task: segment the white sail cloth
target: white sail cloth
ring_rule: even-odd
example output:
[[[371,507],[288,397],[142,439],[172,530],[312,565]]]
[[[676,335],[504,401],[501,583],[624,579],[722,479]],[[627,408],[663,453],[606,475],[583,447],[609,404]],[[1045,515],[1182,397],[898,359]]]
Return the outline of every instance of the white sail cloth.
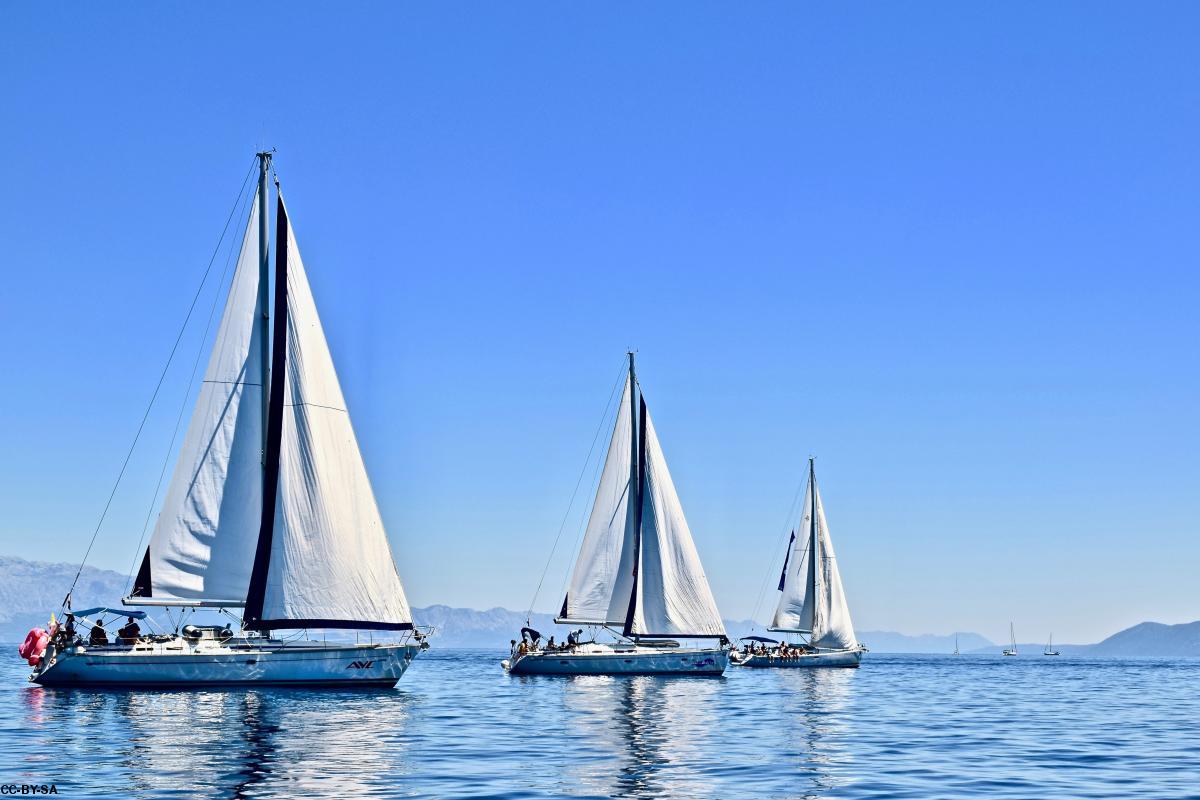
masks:
[[[625,627],[628,620],[630,634],[649,636],[724,636],[724,629],[649,414],[645,415],[645,462],[641,485],[640,529],[635,512],[639,493],[631,483],[637,473],[637,433],[632,414],[636,395],[630,379],[623,392],[597,493],[580,552],[576,561],[559,621],[574,624],[602,624]],[[630,602],[634,602],[634,614],[629,616]]]
[[[393,626],[411,624],[411,613],[393,559],[294,236],[290,223],[287,232],[287,297],[288,315],[285,388],[277,502],[261,618],[270,621],[292,621],[317,626],[326,621],[355,621]]]
[[[794,539],[787,561],[782,592],[771,626],[772,630],[810,632],[812,644],[822,648],[843,649],[856,646],[857,642],[819,491],[811,479],[805,496],[803,517],[799,528],[803,533]],[[813,536],[812,513],[814,491],[816,495],[816,528]]]
[[[709,586],[652,422],[647,412],[645,419],[645,470],[640,557],[637,585],[637,599],[631,630],[633,634],[657,636],[725,636],[724,626]]]
[[[560,619],[568,624],[599,624],[624,625],[632,589],[633,540],[636,534],[631,506],[635,493],[631,491],[631,463],[634,444],[634,428],[631,415],[632,387],[627,379],[618,408],[613,433],[580,552],[572,574]]]
[[[201,599],[240,601],[245,599],[259,531],[261,514],[263,419],[262,395],[261,316],[257,237],[259,214],[256,194],[213,348],[196,403],[149,547],[150,595],[156,598],[196,600]]]

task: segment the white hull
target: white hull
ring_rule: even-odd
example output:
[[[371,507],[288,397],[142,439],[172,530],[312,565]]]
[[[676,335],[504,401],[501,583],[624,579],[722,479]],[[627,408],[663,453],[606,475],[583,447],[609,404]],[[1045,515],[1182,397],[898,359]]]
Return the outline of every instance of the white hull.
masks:
[[[570,651],[552,652],[539,651],[516,656],[501,663],[511,675],[640,675],[653,674],[722,675],[728,665],[729,652],[722,648],[654,648],[631,646],[612,646],[597,644],[579,645]]]
[[[864,651],[863,647],[849,650],[824,651],[787,657],[782,657],[775,655],[740,655],[732,661],[736,666],[756,668],[857,668],[860,664]]]
[[[60,653],[47,652],[45,666],[29,678],[42,686],[116,686],[141,688],[231,686],[235,685],[358,686],[394,687],[420,649],[418,644],[326,644],[321,642],[236,639],[222,645],[209,641],[194,643],[177,637],[167,642],[129,646],[113,645],[95,648],[78,645]]]

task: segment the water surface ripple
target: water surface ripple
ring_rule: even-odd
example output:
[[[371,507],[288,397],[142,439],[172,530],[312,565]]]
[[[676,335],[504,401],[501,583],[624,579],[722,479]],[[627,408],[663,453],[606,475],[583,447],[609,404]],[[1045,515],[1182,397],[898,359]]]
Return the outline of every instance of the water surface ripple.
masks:
[[[1004,798],[1200,798],[1200,661],[868,655],[861,670],[740,670],[732,667],[724,678],[509,678],[492,652],[435,650],[422,655],[394,691],[315,691],[279,689],[133,692],[38,689],[24,683],[26,672],[15,658],[6,662],[0,696],[0,783],[56,783],[62,797],[129,796],[139,798],[452,797],[533,797]]]

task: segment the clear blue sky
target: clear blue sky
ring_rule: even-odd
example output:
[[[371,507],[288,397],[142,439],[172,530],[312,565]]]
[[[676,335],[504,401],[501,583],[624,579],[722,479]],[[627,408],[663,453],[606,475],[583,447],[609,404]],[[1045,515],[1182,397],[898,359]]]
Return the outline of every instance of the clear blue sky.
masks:
[[[793,4],[519,5],[205,6],[6,6],[0,14],[3,123],[0,127],[0,359],[0,553],[68,562],[80,558],[139,416],[256,147],[271,145],[403,579],[415,604],[526,607],[627,346],[638,347],[642,382],[715,595],[726,617],[748,617],[764,574],[777,572],[785,516],[808,454],[814,453],[856,625],[909,632],[974,630],[1001,641],[1012,618],[1021,638],[1090,641],[1143,618],[1174,622],[1200,618],[1200,440],[1197,342],[1200,103],[1195,4],[866,4],[829,10]],[[197,343],[190,337],[92,559],[98,566],[128,570]],[[577,505],[538,608],[555,608],[586,501]]]

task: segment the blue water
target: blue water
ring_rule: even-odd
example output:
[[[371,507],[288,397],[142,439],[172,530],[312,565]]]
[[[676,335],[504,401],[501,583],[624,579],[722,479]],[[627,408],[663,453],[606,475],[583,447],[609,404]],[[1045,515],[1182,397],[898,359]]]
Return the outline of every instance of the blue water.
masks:
[[[47,690],[30,687],[16,656],[5,661],[0,699],[0,783],[57,783],[59,796],[308,798],[312,797],[590,797],[935,798],[1200,797],[1200,661],[1123,661],[1040,657],[867,656],[861,670],[730,670],[724,678],[510,678],[498,667],[499,654],[435,650],[421,655],[395,690],[344,692],[264,689],[208,692]]]

